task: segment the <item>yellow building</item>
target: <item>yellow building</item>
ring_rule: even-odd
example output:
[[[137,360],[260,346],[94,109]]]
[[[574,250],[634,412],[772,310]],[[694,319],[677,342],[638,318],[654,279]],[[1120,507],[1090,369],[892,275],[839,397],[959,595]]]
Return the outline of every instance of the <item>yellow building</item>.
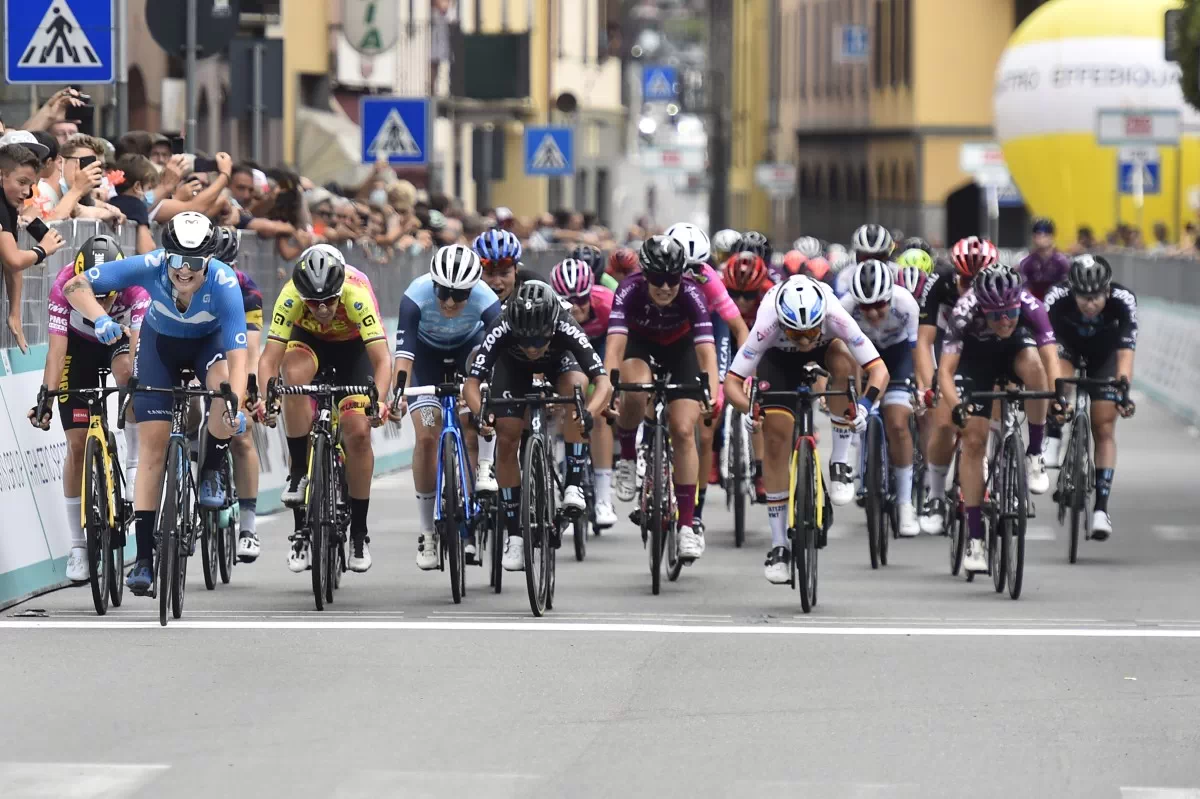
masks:
[[[769,82],[765,77],[771,73],[770,51],[764,44],[764,32],[771,29],[771,4],[760,0],[734,0],[731,11],[733,40],[731,74],[729,78],[729,92],[731,113],[729,143],[728,225],[735,229],[767,231],[769,226],[770,202],[765,192],[755,185],[754,172],[757,163],[768,160]],[[714,30],[709,35],[720,36],[723,32]]]

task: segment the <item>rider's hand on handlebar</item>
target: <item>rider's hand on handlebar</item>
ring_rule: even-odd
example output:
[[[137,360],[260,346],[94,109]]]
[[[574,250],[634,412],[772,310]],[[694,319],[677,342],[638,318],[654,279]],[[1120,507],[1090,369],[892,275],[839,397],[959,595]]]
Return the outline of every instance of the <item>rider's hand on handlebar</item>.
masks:
[[[966,403],[959,403],[952,409],[952,422],[959,428],[965,428],[968,415],[968,407]]]
[[[390,417],[390,408],[387,401],[380,399],[375,404],[374,412],[367,415],[370,421],[371,427],[376,428],[381,427]]]
[[[400,423],[408,412],[408,403],[407,398],[401,395],[395,403],[388,408],[388,420],[394,423]]]
[[[50,428],[51,414],[48,408],[43,408],[39,405],[29,410],[27,416],[33,426],[47,432]],[[39,410],[43,412],[39,416]]]
[[[1051,402],[1049,413],[1051,418],[1055,421],[1061,424],[1069,420],[1073,414],[1073,408],[1064,397],[1059,397]]]
[[[1119,415],[1123,418],[1129,418],[1133,417],[1136,411],[1136,404],[1133,400],[1128,400],[1124,403],[1118,403],[1117,408]]]

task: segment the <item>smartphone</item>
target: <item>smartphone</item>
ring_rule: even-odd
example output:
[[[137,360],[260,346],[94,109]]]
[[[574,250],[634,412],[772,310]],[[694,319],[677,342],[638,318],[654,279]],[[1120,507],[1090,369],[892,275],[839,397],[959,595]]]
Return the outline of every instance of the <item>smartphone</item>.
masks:
[[[214,158],[200,157],[199,156],[195,158],[193,172],[212,172],[217,171],[217,164]]]
[[[32,238],[40,243],[50,231],[49,227],[40,219],[35,218],[27,225],[27,230]]]
[[[183,154],[185,151],[184,147],[186,142],[182,136],[177,136],[170,139],[170,143],[172,154]]]
[[[77,127],[80,134],[91,136],[95,136],[95,106],[89,104],[73,108],[69,112],[72,118],[77,121]]]
[[[79,158],[79,165],[81,169],[84,168],[97,161],[97,156],[85,156]]]

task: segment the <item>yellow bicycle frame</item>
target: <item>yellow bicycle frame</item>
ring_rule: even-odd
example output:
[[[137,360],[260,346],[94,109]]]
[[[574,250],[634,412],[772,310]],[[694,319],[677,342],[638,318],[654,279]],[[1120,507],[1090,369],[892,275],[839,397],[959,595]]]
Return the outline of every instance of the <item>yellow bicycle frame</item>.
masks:
[[[818,529],[823,528],[823,514],[824,504],[823,481],[819,451],[814,440],[813,449],[813,461],[812,466],[815,477],[816,497],[816,525]],[[796,477],[798,468],[799,446],[793,448],[789,466],[788,523],[793,530],[796,526],[795,511],[795,495]]]
[[[96,440],[99,445],[107,485],[109,490],[105,499],[107,524],[111,527],[115,524],[115,508],[112,500],[114,483],[113,478],[112,453],[110,453],[106,436],[103,427],[103,421],[100,413],[92,412],[89,418],[88,432],[84,444],[85,453],[88,440]],[[85,501],[81,503],[81,526],[86,530],[88,509],[86,501],[89,490],[89,472],[85,465],[82,477],[81,496]]]

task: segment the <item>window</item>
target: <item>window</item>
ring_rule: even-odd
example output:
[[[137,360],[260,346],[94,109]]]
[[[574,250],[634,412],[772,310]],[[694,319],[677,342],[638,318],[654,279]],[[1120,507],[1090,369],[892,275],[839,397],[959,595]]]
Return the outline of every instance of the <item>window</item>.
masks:
[[[868,172],[866,165],[862,165],[859,169],[859,174],[858,178],[859,184],[859,195],[861,200],[866,201],[870,199],[870,192]]]
[[[915,169],[912,162],[908,162],[905,167],[904,184],[905,192],[905,196],[908,201],[913,202],[917,201],[916,190],[916,182]]]
[[[809,170],[807,165],[802,165],[799,170],[799,184],[800,198],[807,199],[812,196],[812,189]]]
[[[873,51],[873,85],[875,89],[883,88],[883,37],[882,33],[884,17],[884,0],[875,0],[875,10],[873,23],[871,27],[871,40]]]
[[[823,169],[820,165],[815,165],[813,169],[813,195],[814,199],[822,199],[824,195],[823,194],[822,175]]]
[[[897,200],[904,199],[900,194],[899,171],[898,163],[894,160],[891,164],[890,177],[890,184],[891,198]]]
[[[885,199],[889,197],[889,192],[885,182],[885,168],[882,162],[877,165],[876,186],[875,196],[879,199]]]
[[[576,174],[575,185],[575,197],[574,204],[576,209],[581,210],[593,207],[588,194],[588,172],[581,170]]]

